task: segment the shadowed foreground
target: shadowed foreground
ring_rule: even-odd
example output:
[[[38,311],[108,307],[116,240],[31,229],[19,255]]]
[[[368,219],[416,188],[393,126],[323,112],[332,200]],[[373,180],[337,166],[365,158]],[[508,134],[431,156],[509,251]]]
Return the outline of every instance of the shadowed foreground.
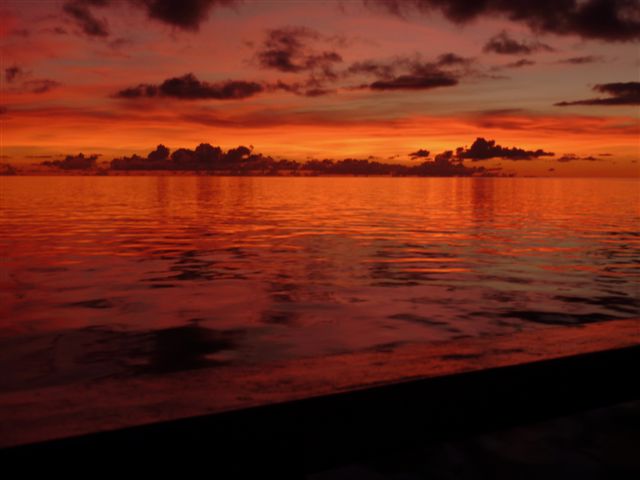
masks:
[[[623,478],[637,469],[634,459],[622,450],[607,451],[608,435],[627,446],[634,435],[633,427],[618,428],[619,418],[615,409],[597,421],[593,463],[580,452],[574,459],[571,443],[579,449],[583,438],[562,430],[588,428],[592,413],[577,413],[640,399],[640,386],[623,373],[640,360],[637,319],[577,328],[560,327],[546,330],[547,342],[532,342],[529,353],[515,347],[532,341],[531,334],[503,341],[499,350],[512,352],[508,356],[482,351],[488,344],[463,347],[458,354],[438,363],[428,352],[438,352],[438,345],[415,346],[413,350],[312,360],[296,365],[279,365],[260,375],[235,372],[236,388],[251,388],[262,402],[237,398],[215,413],[118,429],[118,424],[150,422],[153,412],[160,421],[163,409],[175,415],[196,392],[205,398],[217,385],[199,382],[192,376],[173,384],[172,399],[159,385],[147,384],[148,398],[136,398],[129,384],[111,385],[112,410],[108,413],[89,392],[94,387],[106,394],[105,385],[88,385],[67,391],[65,400],[53,389],[31,392],[31,407],[39,403],[42,411],[28,410],[24,392],[22,409],[15,403],[20,396],[3,395],[3,412],[14,411],[14,418],[5,418],[4,444],[22,443],[73,432],[73,418],[90,428],[112,430],[3,450],[5,459],[53,459],[64,462],[80,457],[102,463],[107,452],[114,465],[125,461],[151,468],[177,463],[187,468],[205,466],[216,472],[231,472],[230,476],[272,473],[279,478],[298,478],[315,473],[318,478],[378,478],[385,473],[414,468],[415,476],[392,476],[388,478],[506,478],[523,470],[526,478],[546,478],[555,465],[567,474],[580,473],[580,469],[595,467],[588,478]],[[547,436],[561,442],[557,455],[550,453]],[[575,419],[544,424],[548,419],[569,415]],[[209,397],[209,412],[215,412],[215,398]],[[448,455],[433,454],[444,447]],[[163,377],[166,384],[178,380]],[[402,362],[407,371],[397,369]],[[596,458],[604,450],[604,460]],[[492,456],[499,458],[493,467]],[[119,387],[120,398],[113,395]]]

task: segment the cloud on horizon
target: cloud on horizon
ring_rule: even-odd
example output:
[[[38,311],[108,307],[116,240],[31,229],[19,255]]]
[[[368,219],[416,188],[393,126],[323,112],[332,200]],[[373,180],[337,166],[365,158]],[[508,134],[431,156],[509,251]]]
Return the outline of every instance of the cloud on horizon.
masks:
[[[515,147],[508,148],[497,144],[495,140],[487,140],[479,136],[469,148],[461,147],[457,147],[455,156],[459,159],[468,159],[474,161],[488,160],[495,158],[518,161],[519,160],[532,160],[544,156],[554,156],[554,153],[545,151],[541,149],[533,150],[527,150]]]
[[[566,154],[556,159],[557,162],[565,163],[575,161],[604,161],[601,159],[597,158],[593,156],[578,156],[574,154]]]

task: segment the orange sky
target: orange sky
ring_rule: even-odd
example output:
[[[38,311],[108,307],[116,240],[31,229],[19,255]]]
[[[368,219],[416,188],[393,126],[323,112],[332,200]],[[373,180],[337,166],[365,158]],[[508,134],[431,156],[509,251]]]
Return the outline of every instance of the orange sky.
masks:
[[[17,164],[32,163],[48,156],[100,153],[105,160],[133,153],[146,154],[161,142],[172,149],[208,142],[226,148],[252,144],[259,153],[292,159],[356,157],[411,164],[408,154],[422,148],[437,153],[471,145],[478,136],[495,140],[500,146],[555,153],[530,159],[488,158],[464,161],[522,175],[591,176],[639,176],[638,67],[639,11],[617,11],[594,26],[585,21],[579,10],[563,12],[563,28],[539,27],[546,12],[535,12],[523,19],[510,9],[482,12],[457,24],[451,11],[436,5],[456,5],[461,2],[420,2],[431,9],[410,8],[411,0],[397,14],[394,1],[260,2],[255,1],[83,0],[24,2],[10,0],[0,9],[2,61],[0,109],[2,161]],[[191,72],[197,82],[172,90],[162,85],[167,79],[184,79]],[[227,81],[242,82],[232,93]]]

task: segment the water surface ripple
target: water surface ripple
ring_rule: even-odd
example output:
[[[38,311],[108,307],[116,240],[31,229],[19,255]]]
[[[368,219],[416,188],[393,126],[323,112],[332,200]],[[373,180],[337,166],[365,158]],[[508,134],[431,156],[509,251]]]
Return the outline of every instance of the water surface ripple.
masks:
[[[550,325],[583,323],[638,316],[640,264],[639,182],[619,179],[246,178],[160,176],[156,177],[2,177],[1,182],[0,361],[6,374],[0,388],[8,389],[125,373],[157,373],[237,362],[262,362],[270,359],[320,355],[435,340],[451,340],[475,336],[500,335]]]

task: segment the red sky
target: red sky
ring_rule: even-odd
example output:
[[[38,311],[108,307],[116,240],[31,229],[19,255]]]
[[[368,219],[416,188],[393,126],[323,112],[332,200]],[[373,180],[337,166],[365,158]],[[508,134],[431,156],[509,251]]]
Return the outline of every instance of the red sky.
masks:
[[[503,157],[464,160],[524,175],[639,176],[639,72],[640,6],[636,0],[572,0],[556,12],[557,3],[488,0],[478,11],[465,11],[474,3],[460,0],[351,0],[347,1],[117,0],[7,1],[0,8],[2,161],[18,164],[53,155],[101,153],[106,160],[125,154],[145,154],[161,142],[173,149],[206,142],[228,148],[247,144],[264,154],[298,160],[317,158],[373,157],[382,162],[416,163],[408,154],[422,148],[434,154],[471,145],[477,137],[495,140],[498,145],[534,152],[539,149],[556,155],[530,155],[528,159]]]

